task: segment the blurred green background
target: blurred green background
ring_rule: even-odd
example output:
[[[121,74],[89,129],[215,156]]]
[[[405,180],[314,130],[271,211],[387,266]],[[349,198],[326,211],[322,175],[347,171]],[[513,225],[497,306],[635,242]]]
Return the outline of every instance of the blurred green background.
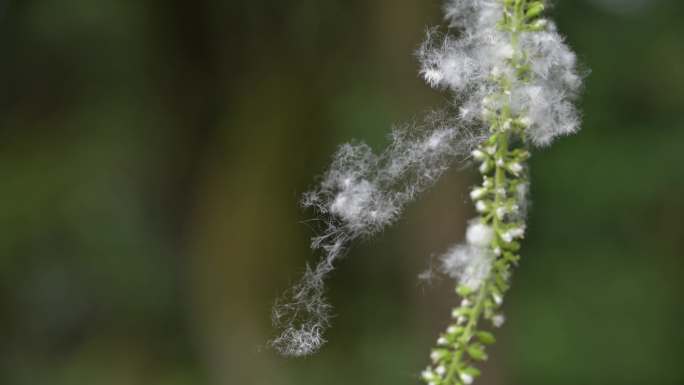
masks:
[[[422,85],[412,53],[422,39],[425,26],[441,23],[439,0],[200,0],[192,2],[176,0],[4,0],[0,6],[0,385],[140,384],[200,385],[415,384],[456,299],[447,279],[423,285],[417,278],[448,245],[462,238],[466,220],[473,214],[466,197],[477,176],[471,171],[453,170],[408,210],[403,220],[371,242],[360,242],[340,265],[328,287],[336,315],[325,349],[309,359],[282,359],[264,346],[273,335],[269,319],[271,302],[295,280],[312,257],[307,245],[311,230],[300,222],[312,215],[297,208],[298,198],[324,170],[336,145],[357,137],[381,149],[390,126],[448,103],[448,96]],[[680,0],[558,0],[552,12],[569,43],[592,71],[582,103],[585,119],[583,132],[535,153],[532,161],[533,199],[529,232],[505,310],[508,318],[478,384],[489,385],[671,385],[684,384],[684,305],[684,3]]]

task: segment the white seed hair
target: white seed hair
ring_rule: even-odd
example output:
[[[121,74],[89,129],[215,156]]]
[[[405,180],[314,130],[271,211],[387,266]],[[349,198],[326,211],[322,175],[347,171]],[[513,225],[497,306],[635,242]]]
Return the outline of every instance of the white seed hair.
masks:
[[[444,272],[453,278],[461,285],[469,288],[474,291],[478,289],[485,280],[489,274],[494,257],[493,253],[486,247],[470,245],[461,245],[459,244],[448,250],[442,257],[442,268]]]
[[[428,115],[422,125],[406,125],[394,129],[390,135],[391,143],[382,153],[375,155],[368,145],[361,143],[348,143],[339,148],[328,171],[324,174],[318,187],[304,194],[302,201],[302,206],[314,209],[322,226],[322,233],[312,238],[312,248],[324,254],[316,267],[307,269],[300,281],[277,301],[272,312],[273,325],[280,330],[280,335],[271,341],[271,345],[283,355],[298,356],[314,353],[325,341],[321,335],[329,324],[330,306],[326,303],[324,280],[334,268],[334,263],[344,252],[351,241],[357,238],[372,236],[397,220],[405,205],[415,199],[416,195],[429,187],[452,165],[468,158],[473,149],[485,139],[485,133],[478,128],[466,125],[457,119],[448,119],[446,113],[435,112]]]

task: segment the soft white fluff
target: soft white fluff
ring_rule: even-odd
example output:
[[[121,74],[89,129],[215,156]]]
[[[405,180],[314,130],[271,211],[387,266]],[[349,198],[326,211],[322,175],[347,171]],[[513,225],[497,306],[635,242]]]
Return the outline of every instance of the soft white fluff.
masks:
[[[481,247],[488,247],[492,241],[494,237],[494,231],[491,226],[481,223],[481,220],[478,218],[473,221],[468,227],[466,233],[466,239],[469,244],[474,246]]]
[[[458,245],[451,248],[446,254],[442,256],[442,267],[444,272],[456,280],[461,285],[467,287],[472,290],[477,290],[485,280],[489,274],[494,256],[490,249],[485,247],[470,245]]]
[[[500,2],[493,0],[451,0],[445,8],[447,17],[451,22],[451,26],[462,30],[459,38],[455,39],[449,35],[443,36],[433,30],[428,31],[427,37],[418,54],[422,64],[421,73],[429,85],[436,88],[447,88],[453,92],[456,100],[461,101],[461,117],[465,122],[486,124],[488,111],[495,111],[500,107],[495,100],[485,99],[495,87],[495,78],[501,75],[513,80],[508,62],[517,50],[525,57],[534,75],[532,83],[514,82],[511,90],[514,113],[526,117],[530,124],[527,130],[527,138],[537,146],[549,145],[556,137],[575,133],[581,124],[579,114],[573,103],[582,87],[582,75],[578,72],[576,55],[570,50],[556,30],[556,26],[550,21],[544,20],[547,26],[545,31],[531,32],[521,32],[519,47],[512,47],[509,36],[496,27],[502,11]]]
[[[302,279],[275,304],[272,314],[273,324],[282,331],[271,343],[283,355],[303,355],[315,352],[325,341],[321,336],[328,324],[330,306],[325,301],[324,279],[334,268],[333,264],[343,253],[350,241],[363,236],[367,237],[379,232],[398,218],[406,204],[414,199],[416,195],[433,184],[452,164],[466,158],[486,135],[479,128],[465,125],[454,119],[448,119],[445,113],[433,113],[428,116],[421,126],[409,125],[396,128],[392,131],[388,148],[380,154],[375,154],[368,145],[353,143],[342,145],[337,152],[329,169],[323,176],[319,186],[303,195],[302,206],[315,209],[320,220],[320,234],[312,238],[312,248],[320,250],[323,256],[316,266],[307,270]]]

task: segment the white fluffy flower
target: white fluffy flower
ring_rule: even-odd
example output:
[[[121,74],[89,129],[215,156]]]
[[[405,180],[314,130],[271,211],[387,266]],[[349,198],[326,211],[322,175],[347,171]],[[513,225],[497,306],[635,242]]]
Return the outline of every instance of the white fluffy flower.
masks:
[[[474,380],[473,376],[470,375],[466,373],[462,373],[461,372],[460,377],[464,384],[468,385],[472,384]]]
[[[466,233],[466,239],[469,244],[474,246],[483,247],[483,248],[489,246],[494,236],[494,230],[488,225],[481,223],[481,219],[475,219],[468,227]]]
[[[476,291],[488,276],[491,269],[491,265],[494,257],[490,250],[486,248],[469,245],[457,245],[449,250],[442,258],[442,265],[444,272],[457,280],[459,284],[469,288]]]
[[[531,82],[512,81],[510,91],[513,112],[524,116],[530,142],[540,146],[547,145],[559,136],[571,134],[578,130],[580,117],[573,103],[582,85],[582,76],[577,69],[577,58],[557,32],[555,24],[539,18],[534,25],[545,30],[519,32],[520,42],[516,47],[511,44],[510,36],[496,27],[502,15],[501,2],[492,0],[451,0],[445,8],[451,25],[465,30],[460,39],[454,39],[448,35],[443,37],[431,30],[424,44],[418,52],[423,68],[421,72],[429,84],[434,87],[448,87],[464,102],[460,107],[462,120],[469,122],[479,117],[471,111],[482,111],[481,122],[486,124],[490,115],[500,108],[487,97],[497,85],[493,78],[503,77],[515,79],[514,70],[508,63],[516,54],[525,60],[533,75]]]
[[[486,193],[486,189],[482,188],[476,188],[472,190],[470,194],[471,199],[476,200],[477,200],[483,197]]]
[[[501,314],[498,314],[492,317],[492,322],[494,326],[498,328],[502,326],[505,322],[505,316]]]

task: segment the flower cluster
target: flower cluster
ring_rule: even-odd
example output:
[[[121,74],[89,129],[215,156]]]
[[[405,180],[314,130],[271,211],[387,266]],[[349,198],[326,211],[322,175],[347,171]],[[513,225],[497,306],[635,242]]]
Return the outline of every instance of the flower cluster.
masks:
[[[526,135],[536,145],[547,145],[558,136],[576,132],[579,128],[579,116],[573,102],[583,83],[576,67],[576,56],[564,43],[552,22],[539,17],[544,9],[544,1],[488,0],[450,0],[445,8],[451,27],[461,30],[458,40],[449,35],[441,36],[433,30],[428,32],[428,37],[418,53],[422,63],[421,73],[430,86],[450,89],[461,102],[460,117],[463,122],[488,125],[492,114],[506,105],[520,119],[503,123],[509,126],[516,124],[526,127]],[[508,95],[495,97],[502,85],[510,90]],[[522,9],[522,14],[516,15],[516,8]]]
[[[562,41],[551,22],[540,17],[544,7],[543,1],[527,0],[452,0],[446,7],[453,26],[461,29],[461,39],[442,37],[439,44],[435,43],[433,33],[429,33],[427,41],[420,52],[423,64],[422,73],[429,84],[450,89],[462,100],[461,119],[486,126],[489,136],[471,154],[478,163],[483,182],[469,193],[480,216],[470,223],[466,235],[466,244],[452,247],[442,258],[443,270],[456,279],[461,304],[452,311],[453,322],[439,338],[431,355],[432,363],[421,375],[429,385],[459,385],[472,383],[480,373],[474,364],[487,359],[484,346],[494,342],[494,336],[479,325],[480,318],[488,319],[494,327],[502,326],[504,318],[500,311],[504,295],[508,289],[512,268],[518,261],[519,240],[524,238],[528,183],[526,163],[530,156],[528,144],[546,145],[558,136],[575,132],[579,126],[578,114],[572,102],[581,85],[581,78],[577,73],[575,56]]]
[[[326,303],[324,280],[353,239],[372,236],[397,220],[406,204],[431,185],[453,164],[468,159],[478,162],[483,181],[469,193],[479,215],[469,223],[465,243],[454,246],[442,257],[442,271],[454,279],[462,302],[453,311],[453,322],[439,338],[431,356],[433,364],[424,371],[422,376],[429,385],[468,385],[480,374],[474,363],[486,359],[485,346],[494,342],[493,335],[480,327],[482,317],[498,328],[505,321],[500,309],[510,281],[511,269],[518,261],[519,240],[524,237],[528,186],[527,161],[530,156],[529,145],[547,145],[557,137],[575,132],[579,127],[579,115],[573,103],[583,82],[576,68],[576,57],[564,43],[552,22],[541,17],[545,7],[542,0],[449,0],[445,9],[453,33],[441,34],[432,29],[418,52],[422,65],[421,74],[429,85],[453,92],[455,103],[446,111],[429,114],[423,124],[398,127],[392,131],[389,147],[378,155],[363,143],[345,144],[339,149],[317,188],[305,194],[301,205],[314,209],[318,215],[321,233],[312,239],[312,248],[321,252],[323,256],[315,267],[307,269],[302,279],[277,302],[272,312],[273,324],[282,331],[272,342],[272,346],[285,355],[301,356],[315,352],[324,342],[323,333],[329,322],[330,306]]]

